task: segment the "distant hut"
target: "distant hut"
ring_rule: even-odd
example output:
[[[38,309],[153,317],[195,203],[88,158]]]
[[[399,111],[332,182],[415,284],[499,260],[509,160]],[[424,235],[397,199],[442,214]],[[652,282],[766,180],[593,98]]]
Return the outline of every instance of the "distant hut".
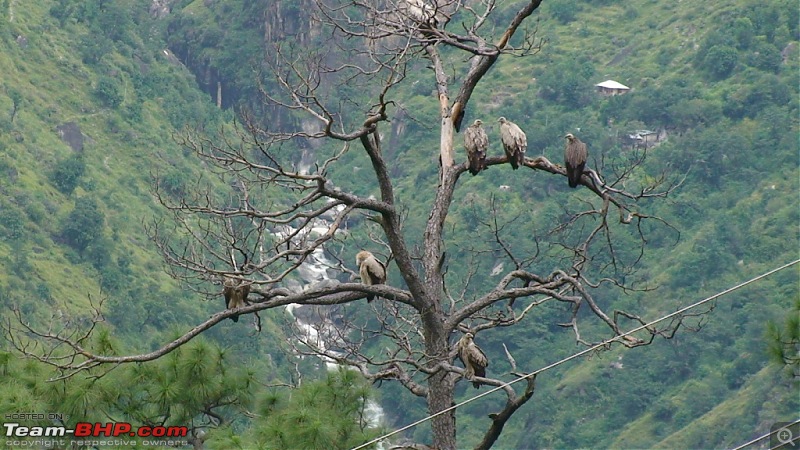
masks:
[[[623,144],[635,148],[650,148],[655,146],[667,138],[667,134],[666,130],[662,129],[658,131],[642,130],[637,130],[632,133],[626,134],[623,138]]]
[[[607,80],[602,82],[595,85],[595,86],[600,94],[605,96],[618,95],[626,93],[630,91],[630,88],[616,81],[612,80]]]

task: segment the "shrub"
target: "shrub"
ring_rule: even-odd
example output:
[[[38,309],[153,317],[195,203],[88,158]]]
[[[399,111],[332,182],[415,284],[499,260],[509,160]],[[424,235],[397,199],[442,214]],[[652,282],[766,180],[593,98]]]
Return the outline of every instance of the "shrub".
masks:
[[[11,204],[0,204],[0,236],[3,236],[11,240],[17,240],[23,238],[25,234],[25,226],[26,224],[24,219],[25,215],[21,209]]]
[[[111,77],[102,77],[98,82],[94,92],[94,94],[105,106],[112,107],[116,107],[120,105],[124,99],[121,87],[119,81]]]
[[[82,197],[76,201],[75,207],[62,225],[61,235],[67,244],[82,253],[91,244],[102,237],[102,232],[104,227],[105,217],[96,200],[92,198]]]
[[[79,183],[81,178],[85,172],[86,166],[85,160],[81,154],[75,154],[59,162],[50,174],[50,180],[55,187],[61,192],[68,195],[72,193]]]
[[[738,59],[738,52],[734,47],[723,45],[717,45],[710,48],[705,56],[703,66],[708,73],[716,79],[723,79],[728,77],[736,66]]]
[[[731,32],[738,44],[738,48],[745,49],[749,48],[755,35],[754,26],[748,17],[742,17],[735,19],[731,26]]]
[[[567,1],[553,2],[550,10],[551,14],[560,22],[564,24],[568,23],[574,20],[577,12],[580,10],[580,6],[573,0],[565,0]]]
[[[745,62],[749,65],[763,71],[775,73],[778,71],[782,62],[782,58],[780,50],[770,43],[762,39],[760,39],[753,45],[752,52],[748,54]]]

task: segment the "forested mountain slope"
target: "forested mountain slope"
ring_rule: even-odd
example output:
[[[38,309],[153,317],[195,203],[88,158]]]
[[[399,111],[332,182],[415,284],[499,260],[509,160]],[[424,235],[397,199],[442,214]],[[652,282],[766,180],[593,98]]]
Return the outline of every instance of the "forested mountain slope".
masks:
[[[0,21],[0,286],[3,309],[18,305],[28,320],[43,323],[53,317],[88,318],[90,302],[106,298],[103,310],[122,350],[146,351],[222,309],[222,298],[203,298],[178,286],[163,270],[163,264],[143,226],[167,215],[151,194],[154,182],[174,200],[192,191],[196,182],[219,183],[199,160],[173,141],[185,126],[214,130],[244,109],[277,126],[298,120],[261,107],[257,91],[261,54],[274,45],[326,44],[305,15],[313,2],[174,1],[165,10],[151,9],[148,2],[59,1],[5,2]],[[606,290],[595,296],[616,309],[636,305],[647,320],[656,318],[797,258],[800,241],[798,146],[799,12],[793,1],[755,3],[733,0],[707,2],[599,1],[544,1],[533,24],[544,45],[533,57],[502,60],[475,93],[464,124],[481,117],[496,137],[498,116],[510,117],[528,133],[528,157],[542,154],[560,163],[564,133],[573,132],[590,145],[589,165],[603,172],[636,152],[627,136],[650,129],[665,139],[646,149],[651,173],[665,172],[681,185],[651,211],[670,225],[647,230],[646,252],[628,278],[647,291]],[[547,371],[538,378],[534,398],[509,422],[495,448],[729,448],[766,432],[773,423],[798,418],[797,384],[769,362],[765,332],[768,321],[782,321],[799,295],[797,266],[717,300],[711,312],[687,323],[674,338],[631,350],[615,349]],[[492,198],[501,206],[500,220],[509,224],[508,238],[521,248],[534,248],[554,223],[587,198],[558,178],[510,176],[509,167],[497,167],[460,182],[446,237],[456,243],[475,231]],[[385,141],[399,200],[408,212],[407,229],[422,229],[432,193],[420,187],[436,183],[437,150],[435,85],[432,75],[422,68],[395,92],[396,109]],[[540,368],[579,350],[570,331],[553,323],[559,308],[550,305],[531,326],[494,330],[480,343],[487,354],[504,355],[504,343],[522,368]],[[289,378],[293,362],[270,345],[283,334],[268,315],[261,335],[227,320],[207,333],[228,359],[251,371],[240,376],[266,383]],[[389,382],[377,391],[391,428],[425,416],[425,403],[404,402]],[[459,443],[467,448],[481,437],[476,425],[503,400],[492,395],[458,410]],[[11,410],[47,409],[35,379],[47,376],[30,368],[28,399],[11,395],[19,386],[0,383],[0,407]],[[364,155],[346,154],[333,174],[347,181],[344,188],[364,195],[378,191],[362,171]],[[235,425],[207,443],[228,449],[233,441],[247,449],[249,420],[232,408],[225,411]],[[611,78],[632,88],[628,94],[607,97],[597,94],[594,84]],[[469,251],[448,255],[453,279],[466,276]],[[478,271],[491,274],[499,255],[488,243]],[[298,165],[314,159],[314,147],[296,149]],[[500,355],[489,368],[496,375],[511,369]],[[358,87],[334,94],[358,99]],[[459,399],[475,394],[464,382]],[[251,391],[233,393],[242,405]],[[639,254],[620,254],[626,261],[638,260]],[[85,419],[99,418],[84,405]]]
[[[0,11],[0,263],[0,300],[5,337],[9,327],[20,329],[19,319],[41,331],[87,330],[96,308],[106,321],[84,346],[110,354],[147,352],[225,307],[221,293],[208,298],[186,290],[168,275],[161,255],[150,241],[146,228],[168,216],[153,192],[173,201],[208,180],[203,167],[174,142],[186,127],[214,129],[234,117],[231,112],[221,111],[198,87],[194,77],[166,46],[161,22],[152,18],[144,2],[65,1],[3,2]],[[276,366],[295,367],[265,342],[283,340],[281,330],[265,316],[263,333],[252,335],[250,326],[227,321],[193,346],[192,357],[177,352],[161,365],[132,365],[100,379],[80,377],[60,382],[46,382],[58,374],[47,366],[20,359],[9,340],[2,341],[0,409],[5,413],[64,413],[68,427],[80,421],[126,420],[137,426],[155,422],[185,425],[207,410],[228,421],[242,412],[231,406],[251,401],[254,366],[261,384],[291,378]],[[16,345],[30,344],[28,332],[15,332]],[[173,368],[175,376],[164,380],[165,367]],[[171,389],[167,405],[163,396],[162,387]],[[202,367],[204,376],[191,371]]]

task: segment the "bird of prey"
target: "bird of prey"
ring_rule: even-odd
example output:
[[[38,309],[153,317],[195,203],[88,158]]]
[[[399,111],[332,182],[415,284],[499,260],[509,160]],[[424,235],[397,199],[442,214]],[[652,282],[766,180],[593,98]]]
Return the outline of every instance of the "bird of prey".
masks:
[[[567,140],[565,148],[565,163],[568,183],[571,188],[577,187],[579,183],[584,169],[588,154],[587,147],[579,138],[570,133],[565,136]]]
[[[361,250],[356,256],[356,263],[359,267],[359,271],[362,283],[369,285],[384,284],[386,280],[386,270],[384,264],[377,260],[371,252]],[[367,294],[367,302],[371,302],[374,298],[374,294]]]
[[[524,163],[524,156],[527,146],[527,141],[525,133],[515,124],[509,121],[504,117],[500,117],[497,121],[501,123],[500,130],[501,139],[505,153],[513,169],[515,170]]]
[[[251,283],[231,277],[224,277],[223,284],[223,293],[225,300],[227,309],[232,309],[242,307],[247,304],[247,300],[250,290]],[[231,321],[238,322],[239,318],[238,314],[230,317]]]
[[[474,335],[468,332],[458,341],[457,345],[458,357],[465,366],[464,379],[473,380],[474,376],[483,377],[487,376],[485,370],[488,365],[488,359],[480,348],[474,343],[473,339]],[[479,388],[480,383],[472,380],[474,388]]]
[[[488,144],[488,138],[486,133],[481,126],[483,122],[478,119],[465,130],[464,139],[464,145],[466,150],[469,163],[469,170],[472,175],[476,175],[482,170],[486,169],[486,160]]]

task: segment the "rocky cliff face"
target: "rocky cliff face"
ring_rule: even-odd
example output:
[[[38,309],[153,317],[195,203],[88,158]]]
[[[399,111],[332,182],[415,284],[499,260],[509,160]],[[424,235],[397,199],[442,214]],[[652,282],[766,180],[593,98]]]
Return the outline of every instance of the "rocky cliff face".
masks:
[[[149,10],[152,17],[169,21],[169,48],[195,75],[199,85],[222,107],[229,107],[256,98],[253,80],[233,75],[229,72],[254,66],[261,56],[259,52],[274,43],[305,43],[319,32],[310,13],[313,9],[313,0],[276,1],[196,0],[180,9],[174,9],[178,0],[152,0]]]
[[[149,10],[149,12],[152,17],[160,19],[165,17],[172,11],[172,6],[177,0],[152,0]]]
[[[314,2],[310,0],[299,0],[295,1],[285,2],[279,1],[268,5],[265,12],[263,24],[264,30],[264,43],[278,42],[288,37],[292,37],[300,43],[304,43],[309,39],[315,37],[315,31],[318,31],[319,27],[314,27],[314,23],[309,12],[313,10]]]

